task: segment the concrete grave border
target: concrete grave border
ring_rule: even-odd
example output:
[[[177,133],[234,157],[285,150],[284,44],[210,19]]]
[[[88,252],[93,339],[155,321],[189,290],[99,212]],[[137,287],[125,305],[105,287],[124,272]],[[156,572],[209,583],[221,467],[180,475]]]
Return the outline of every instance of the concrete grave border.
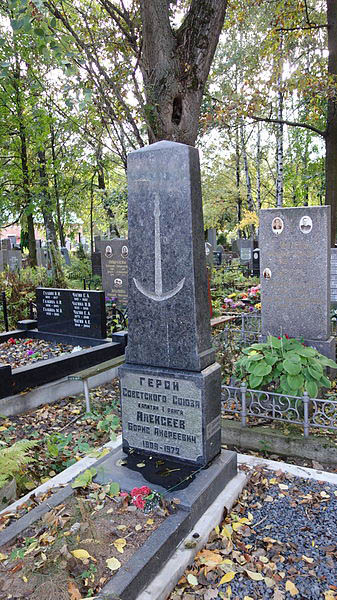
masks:
[[[34,329],[26,330],[15,330],[0,334],[0,344],[11,338],[18,339],[32,338],[53,341],[57,343],[65,343],[77,345],[86,345],[91,347],[66,355],[44,360],[25,366],[12,369],[10,365],[0,364],[0,370],[3,379],[0,391],[0,399],[16,394],[33,387],[51,382],[81,370],[115,358],[124,354],[127,332],[121,332],[112,335],[111,339],[104,339],[100,340],[39,332]]]

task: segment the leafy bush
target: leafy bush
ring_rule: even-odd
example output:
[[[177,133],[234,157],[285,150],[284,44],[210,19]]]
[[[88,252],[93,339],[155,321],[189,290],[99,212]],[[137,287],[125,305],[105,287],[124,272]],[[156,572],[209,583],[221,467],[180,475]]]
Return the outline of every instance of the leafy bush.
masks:
[[[266,343],[256,343],[242,351],[243,355],[237,362],[235,368],[236,376],[247,381],[250,388],[265,390],[272,390],[284,394],[301,396],[305,390],[313,398],[317,397],[320,387],[330,388],[330,380],[324,375],[325,367],[337,368],[337,363],[321,354],[314,348],[305,346],[301,341],[290,338],[286,335],[281,338],[269,336]]]
[[[36,298],[35,288],[39,286],[52,286],[51,279],[48,277],[46,269],[43,267],[32,268],[28,267],[17,272],[4,271],[0,273],[0,291],[5,291],[6,295],[10,329],[15,328],[18,320],[29,318],[29,308],[30,302],[35,302]]]
[[[23,466],[33,461],[33,458],[27,455],[27,451],[33,447],[36,443],[35,441],[21,440],[12,445],[11,447],[4,447],[0,449],[0,488],[4,486],[14,475],[20,471]]]
[[[80,258],[74,255],[71,259],[71,265],[66,267],[66,274],[68,279],[73,280],[78,280],[83,281],[83,279],[90,279],[92,273],[91,262],[88,257],[84,255]]]

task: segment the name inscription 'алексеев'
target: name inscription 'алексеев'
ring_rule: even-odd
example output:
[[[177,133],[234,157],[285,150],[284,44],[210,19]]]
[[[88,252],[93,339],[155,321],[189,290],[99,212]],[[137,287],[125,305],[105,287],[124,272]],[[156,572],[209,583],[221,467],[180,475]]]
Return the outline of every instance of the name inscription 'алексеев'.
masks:
[[[121,380],[121,390],[123,433],[124,441],[128,443],[130,447],[147,451],[154,451],[168,456],[190,460],[195,460],[202,455],[202,392],[193,382],[168,376],[162,377],[142,375],[133,373],[123,373]]]

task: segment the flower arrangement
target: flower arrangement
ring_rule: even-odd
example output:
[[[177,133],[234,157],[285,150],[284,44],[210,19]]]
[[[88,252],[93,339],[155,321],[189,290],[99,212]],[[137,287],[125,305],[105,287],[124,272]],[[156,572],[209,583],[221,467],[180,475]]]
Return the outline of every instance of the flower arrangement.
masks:
[[[162,498],[160,494],[156,491],[152,490],[147,486],[143,486],[139,488],[136,487],[131,490],[130,495],[126,492],[121,492],[120,496],[125,499],[131,499],[131,504],[135,505],[137,508],[142,510],[147,513],[156,508],[160,503]]]

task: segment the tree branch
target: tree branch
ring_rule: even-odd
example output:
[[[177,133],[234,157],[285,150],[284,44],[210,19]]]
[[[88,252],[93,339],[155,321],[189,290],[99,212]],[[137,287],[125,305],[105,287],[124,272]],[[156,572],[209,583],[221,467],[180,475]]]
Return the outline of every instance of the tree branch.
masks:
[[[252,115],[247,116],[255,121],[267,122],[270,123],[282,124],[290,126],[299,127],[312,131],[317,134],[325,138],[327,133],[326,130],[321,130],[315,127],[308,124],[279,119],[270,118],[266,117],[260,117]]]

